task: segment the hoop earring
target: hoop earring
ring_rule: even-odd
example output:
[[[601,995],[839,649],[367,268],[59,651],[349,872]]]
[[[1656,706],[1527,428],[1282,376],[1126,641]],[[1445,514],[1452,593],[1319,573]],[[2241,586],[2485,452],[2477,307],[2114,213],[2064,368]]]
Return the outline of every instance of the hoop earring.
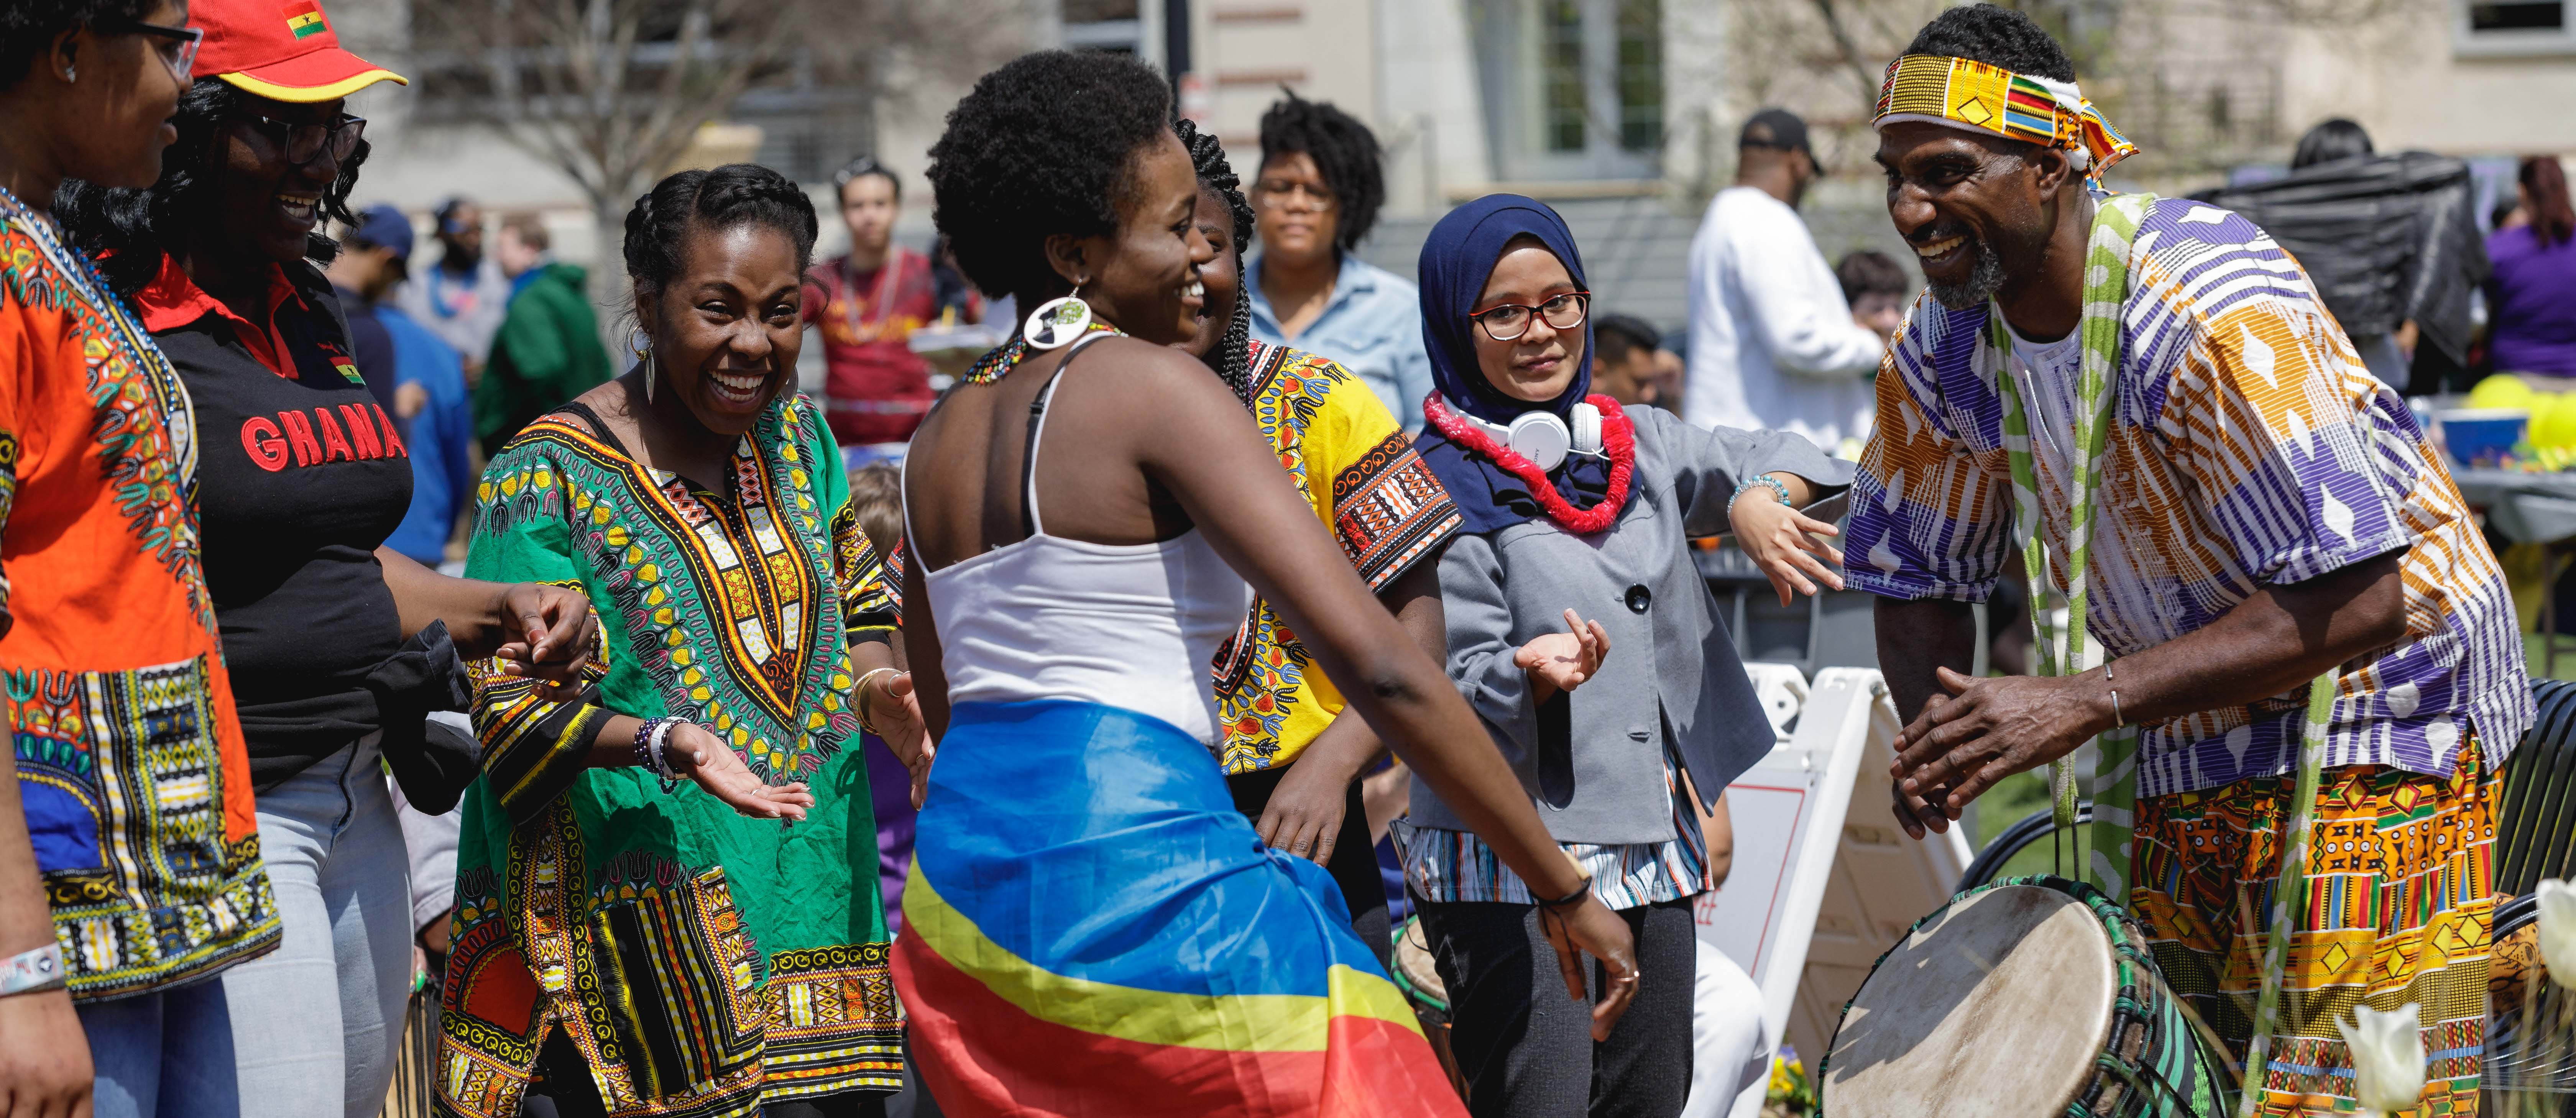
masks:
[[[1072,294],[1043,303],[1030,314],[1023,325],[1023,337],[1029,347],[1040,350],[1053,350],[1069,344],[1088,332],[1094,317],[1090,306],[1078,296],[1082,282],[1078,280]]]

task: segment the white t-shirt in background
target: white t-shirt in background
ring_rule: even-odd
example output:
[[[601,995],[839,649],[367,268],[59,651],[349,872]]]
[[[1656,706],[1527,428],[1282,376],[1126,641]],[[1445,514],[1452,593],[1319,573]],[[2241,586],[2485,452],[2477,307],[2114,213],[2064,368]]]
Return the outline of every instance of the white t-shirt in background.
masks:
[[[1797,211],[1761,189],[1738,185],[1717,193],[1690,248],[1690,339],[1682,415],[1695,426],[1795,430],[1831,454],[1844,438],[1866,438],[1875,407],[1871,377],[1885,353],[1885,339],[1854,322],[1837,280]]]

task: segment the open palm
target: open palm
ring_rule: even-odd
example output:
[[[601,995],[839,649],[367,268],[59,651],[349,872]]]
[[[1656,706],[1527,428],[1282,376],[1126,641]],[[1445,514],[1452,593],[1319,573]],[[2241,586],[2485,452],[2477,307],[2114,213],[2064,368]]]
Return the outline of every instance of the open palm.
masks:
[[[801,821],[815,800],[801,781],[773,787],[754,774],[728,745],[702,726],[691,722],[674,726],[666,745],[666,756],[672,768],[741,814],[753,818]]]

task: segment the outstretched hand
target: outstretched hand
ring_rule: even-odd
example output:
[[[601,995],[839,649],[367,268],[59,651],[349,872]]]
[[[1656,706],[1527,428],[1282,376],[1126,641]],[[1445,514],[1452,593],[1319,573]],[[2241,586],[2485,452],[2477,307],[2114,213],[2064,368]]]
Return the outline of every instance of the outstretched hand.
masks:
[[[1562,614],[1569,632],[1541,635],[1522,646],[1515,655],[1514,664],[1526,672],[1531,683],[1533,702],[1544,702],[1563,691],[1571,691],[1596,674],[1611,645],[1605,629],[1596,621],[1585,622],[1570,608]]]
[[[1792,604],[1794,594],[1817,595],[1819,583],[1839,591],[1845,584],[1841,576],[1825,563],[1842,564],[1843,554],[1817,537],[1839,535],[1836,526],[1810,517],[1781,503],[1768,487],[1750,487],[1735,499],[1728,516],[1738,545],[1771,582],[1783,606]]]
[[[802,781],[772,787],[751,771],[731,748],[703,726],[686,722],[673,726],[665,745],[665,757],[671,768],[746,817],[802,821],[815,800]]]

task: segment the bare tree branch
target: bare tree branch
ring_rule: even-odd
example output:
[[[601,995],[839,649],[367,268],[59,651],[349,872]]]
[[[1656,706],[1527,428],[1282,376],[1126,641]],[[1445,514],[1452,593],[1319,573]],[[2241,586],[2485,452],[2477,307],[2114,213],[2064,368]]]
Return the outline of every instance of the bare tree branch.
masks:
[[[1866,115],[1875,109],[1880,81],[1854,41],[1837,10],[1835,0],[1811,0],[1845,66],[1849,68],[1859,90],[1861,103],[1861,112]]]

